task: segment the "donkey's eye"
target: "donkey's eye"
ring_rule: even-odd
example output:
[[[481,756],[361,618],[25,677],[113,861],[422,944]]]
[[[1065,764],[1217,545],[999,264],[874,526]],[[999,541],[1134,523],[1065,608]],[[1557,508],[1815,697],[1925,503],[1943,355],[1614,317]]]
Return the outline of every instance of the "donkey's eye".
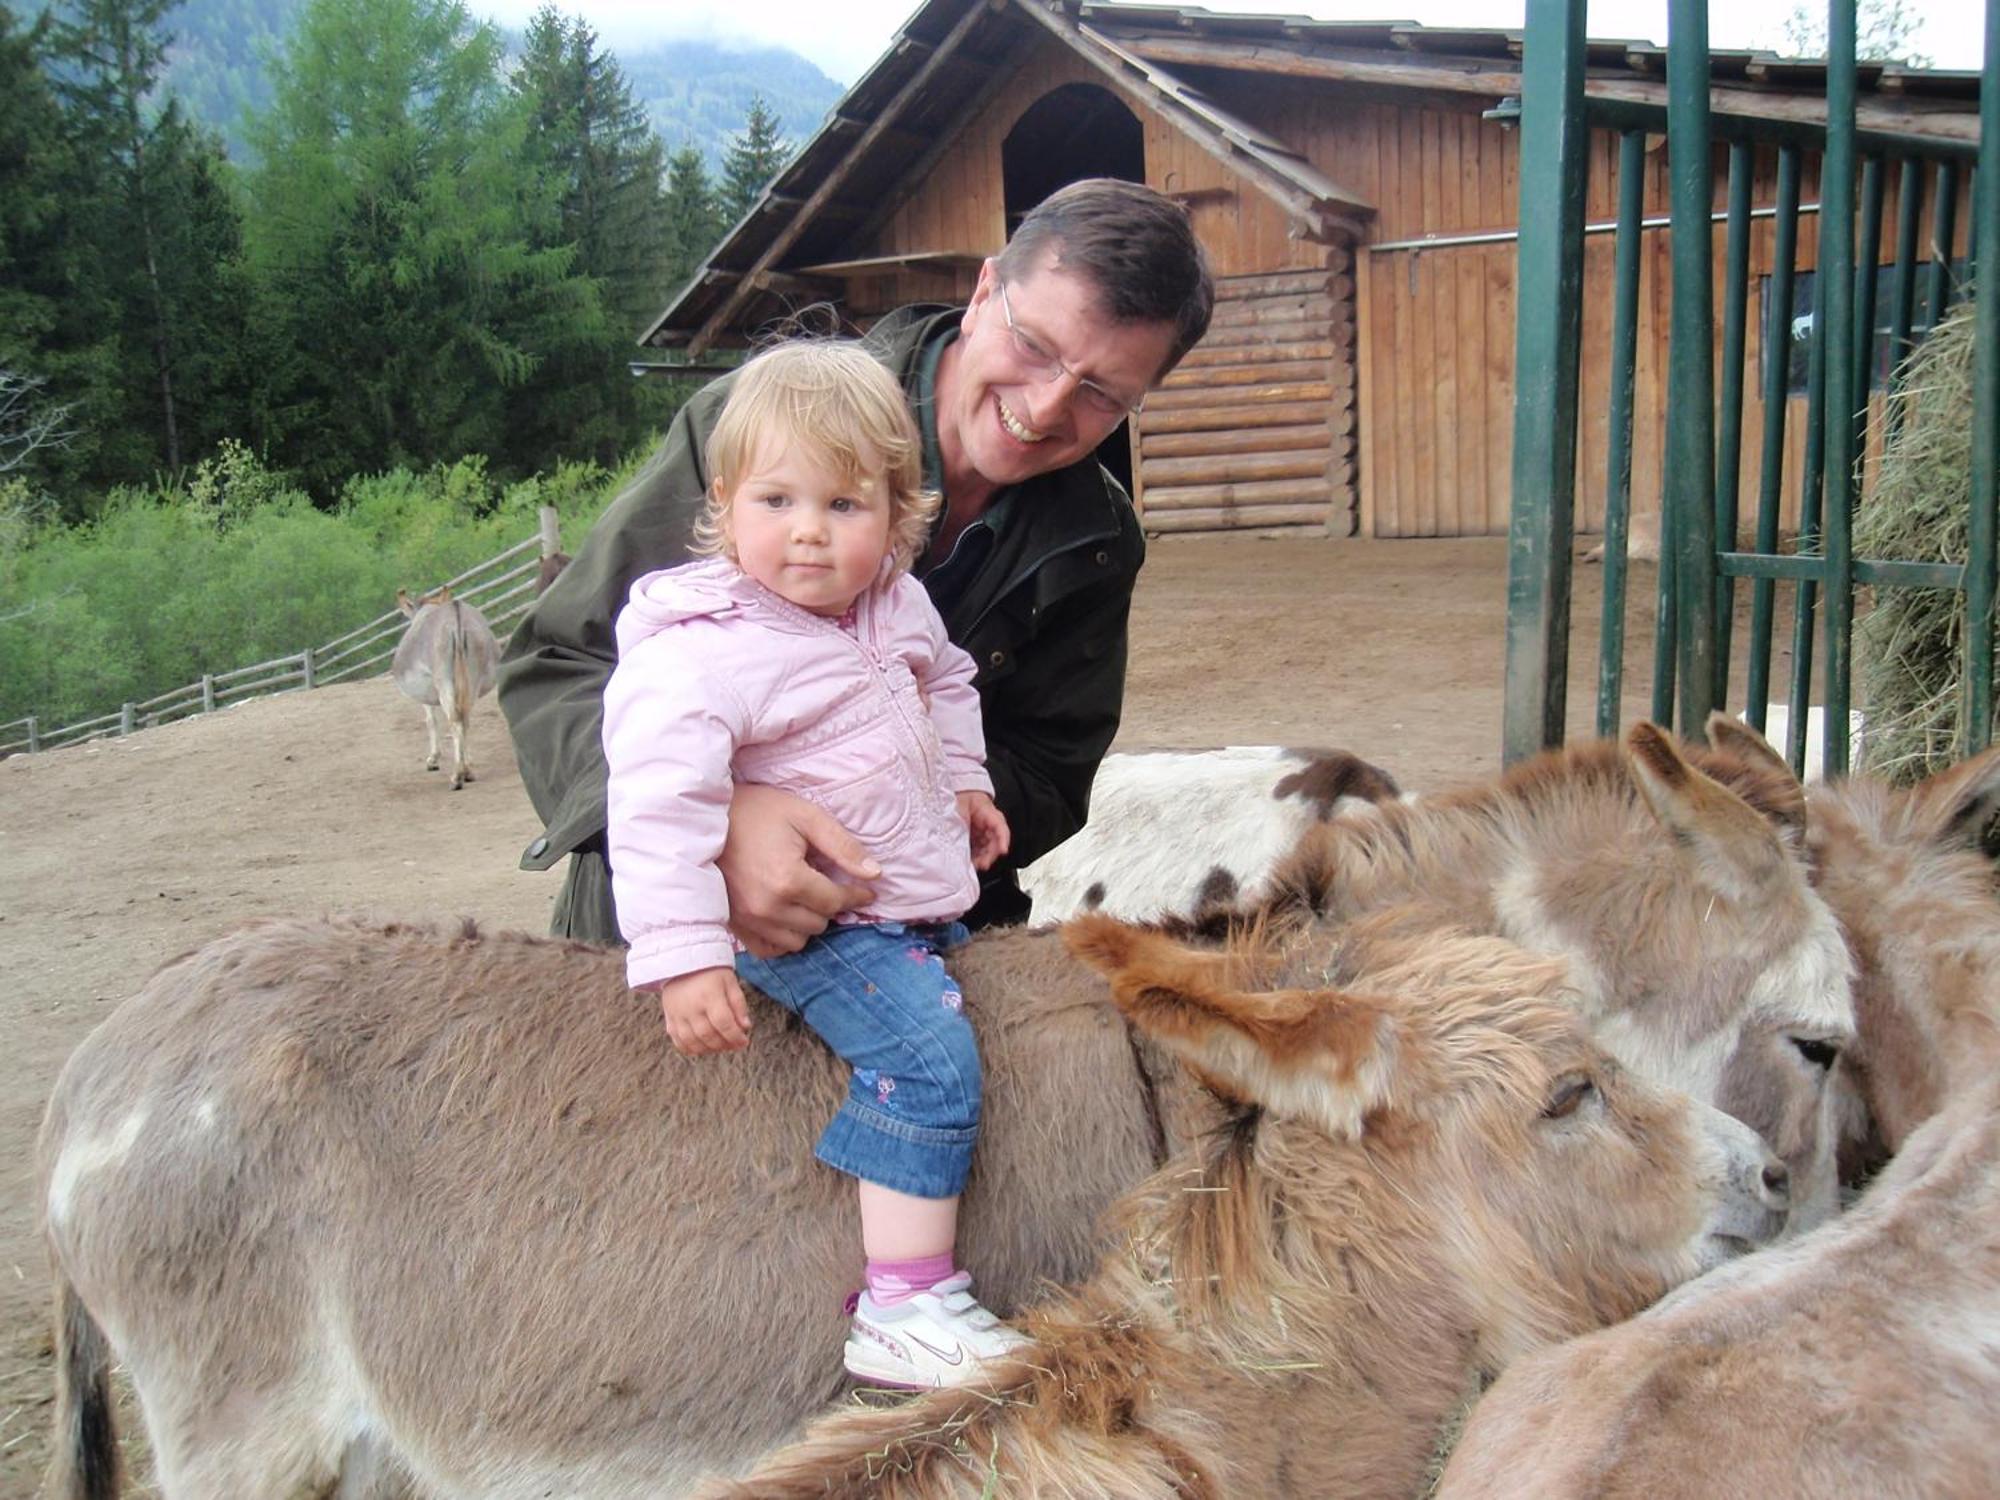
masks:
[[[1791,1037],[1792,1044],[1807,1063],[1824,1071],[1830,1071],[1838,1060],[1842,1048],[1837,1041],[1825,1038],[1803,1037]]]
[[[1595,1092],[1595,1084],[1587,1074],[1568,1074],[1558,1081],[1542,1113],[1544,1119],[1561,1119],[1572,1116]]]

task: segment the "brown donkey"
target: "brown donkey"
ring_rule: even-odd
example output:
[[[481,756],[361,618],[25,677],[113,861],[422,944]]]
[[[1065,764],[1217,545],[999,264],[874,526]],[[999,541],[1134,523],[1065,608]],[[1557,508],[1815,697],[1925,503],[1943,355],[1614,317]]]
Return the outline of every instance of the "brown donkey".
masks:
[[[2000,751],[1991,751],[1906,793],[1855,780],[1813,790],[1814,842],[1822,889],[1845,923],[1858,958],[1858,1037],[1844,1062],[1866,1106],[1868,1132],[1855,1143],[1894,1158],[1844,1218],[1794,1243],[1718,1272],[1632,1322],[1522,1363],[1479,1402],[1438,1494],[1451,1500],[1644,1496],[1654,1500],[1736,1493],[1781,1500],[1823,1496],[1963,1500],[2000,1494],[2000,1083],[2000,909],[1980,840],[2000,801]]]
[[[81,1495],[114,1460],[102,1374],[114,1353],[134,1376],[167,1498],[319,1490],[376,1471],[414,1476],[431,1496],[672,1495],[698,1472],[744,1467],[840,1393],[838,1364],[800,1351],[837,1348],[858,1263],[851,1192],[811,1159],[811,1142],[846,1083],[824,1046],[769,1007],[748,1052],[691,1063],[670,1053],[651,1012],[626,995],[619,956],[577,945],[334,920],[252,924],[166,966],[81,1045],[55,1088],[40,1143],[42,1201],[59,1301],[61,1495]],[[1585,1014],[1642,1062],[1711,1081],[1749,1044],[1797,1070],[1796,1027],[1836,1027],[1847,962],[1824,909],[1806,888],[1783,788],[1736,791],[1688,766],[1650,726],[1633,732],[1630,760],[1595,749],[1438,804],[1432,821],[1395,808],[1397,836],[1376,847],[1315,841],[1265,925],[1303,982],[1337,962],[1346,917],[1434,890],[1471,927],[1507,920],[1561,952]],[[961,1236],[983,1296],[1011,1309],[1049,1280],[1076,1281],[1095,1264],[1093,1226],[1104,1207],[1218,1122],[1218,1106],[1157,1043],[1129,1029],[1053,933],[984,935],[952,960],[980,1035],[989,1092]]]
[[[1741,1122],[1641,1081],[1594,1044],[1572,1008],[1541,998],[1561,983],[1561,966],[1494,939],[1451,935],[1380,939],[1359,931],[1313,987],[1276,988],[1291,965],[1254,949],[1216,956],[1096,915],[1070,924],[1072,946],[1111,977],[1113,998],[1131,1020],[1248,1107],[1231,1127],[1184,1155],[1119,1203],[1105,1256],[1090,1282],[1024,1321],[1035,1343],[984,1387],[935,1394],[891,1410],[842,1412],[711,1496],[771,1500],[841,1497],[926,1500],[999,1494],[1109,1500],[1262,1496],[1409,1498],[1420,1486],[1443,1422],[1469,1385],[1531,1350],[1635,1312],[1666,1289],[1775,1232],[1784,1217],[1759,1180],[1776,1162]]]

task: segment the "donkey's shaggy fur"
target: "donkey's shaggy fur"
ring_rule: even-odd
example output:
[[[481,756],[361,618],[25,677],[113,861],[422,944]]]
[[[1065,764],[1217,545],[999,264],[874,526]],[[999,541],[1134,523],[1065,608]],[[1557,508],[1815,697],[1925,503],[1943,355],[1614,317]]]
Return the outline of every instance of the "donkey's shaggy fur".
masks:
[[[959,1500],[998,1493],[1117,1500],[1286,1495],[1404,1500],[1420,1485],[1438,1433],[1468,1385],[1528,1351],[1628,1314],[1726,1252],[1714,1238],[1775,1230],[1781,1218],[1756,1191],[1768,1155],[1739,1122],[1637,1080],[1591,1044],[1573,1010],[1538,997],[1561,983],[1561,967],[1489,938],[1352,936],[1328,988],[1250,992],[1260,954],[1219,961],[1096,917],[1072,924],[1078,951],[1111,973],[1118,1005],[1250,1106],[1230,1127],[1135,1190],[1113,1213],[1109,1252],[1088,1285],[1024,1320],[1035,1344],[986,1386],[935,1393],[896,1410],[837,1414],[713,1498]]]
[[[2000,912],[1980,840],[2000,799],[2000,751],[1991,751],[1906,793],[1859,781],[1816,788],[1811,797],[1823,891],[1843,920],[1858,957],[1858,1037],[1842,1064],[1866,1109],[1857,1168],[1894,1156],[1847,1216],[1790,1245],[1719,1272],[1631,1323],[1522,1363],[1477,1406],[1439,1494],[1454,1500],[1492,1500],[1526,1493],[1552,1500],[1627,1497],[1673,1500],[1727,1493],[1791,1500],[1839,1494],[1897,1500],[1971,1500],[2000,1493],[2000,982]]]

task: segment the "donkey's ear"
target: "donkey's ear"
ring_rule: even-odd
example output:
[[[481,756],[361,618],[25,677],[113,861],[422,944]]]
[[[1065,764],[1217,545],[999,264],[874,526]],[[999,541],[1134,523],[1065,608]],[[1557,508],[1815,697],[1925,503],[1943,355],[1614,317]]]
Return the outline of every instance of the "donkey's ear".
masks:
[[[1335,991],[1245,990],[1234,978],[1235,964],[1224,955],[1190,949],[1158,932],[1127,926],[1098,913],[1066,923],[1064,937],[1077,956],[1109,977],[1114,1004],[1138,1027],[1241,1099],[1257,1103],[1274,1114],[1309,1119],[1337,1136],[1358,1136],[1367,1112],[1388,1101],[1397,1060],[1398,1028],[1393,1007],[1384,1000]]]
[[[396,596],[396,602],[399,609],[405,616],[414,616],[417,608],[417,603],[406,589],[398,589]]]
[[[1993,827],[2000,814],[2000,746],[1993,747],[1920,783],[1912,795],[1921,801],[1922,821],[1931,828],[1931,836],[1937,842],[1976,849],[1993,859],[2000,859],[2000,832]]]
[[[1656,816],[1688,856],[1694,876],[1714,892],[1734,901],[1753,897],[1784,872],[1788,858],[1777,829],[1741,797],[1688,762],[1665,731],[1644,720],[1627,732],[1625,743],[1635,782]]]
[[[1782,827],[1804,833],[1808,811],[1805,789],[1791,766],[1764,736],[1724,711],[1712,711],[1705,726],[1711,744],[1732,764],[1714,766],[1714,774],[1759,811]]]

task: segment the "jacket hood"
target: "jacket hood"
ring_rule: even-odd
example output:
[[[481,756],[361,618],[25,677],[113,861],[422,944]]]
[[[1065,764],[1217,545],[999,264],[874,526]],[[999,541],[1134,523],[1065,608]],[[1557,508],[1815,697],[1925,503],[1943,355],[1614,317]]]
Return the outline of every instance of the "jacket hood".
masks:
[[[752,605],[761,587],[725,558],[712,558],[642,575],[633,583],[626,607],[619,613],[614,630],[621,657],[642,641],[667,628],[692,619],[717,616]]]

